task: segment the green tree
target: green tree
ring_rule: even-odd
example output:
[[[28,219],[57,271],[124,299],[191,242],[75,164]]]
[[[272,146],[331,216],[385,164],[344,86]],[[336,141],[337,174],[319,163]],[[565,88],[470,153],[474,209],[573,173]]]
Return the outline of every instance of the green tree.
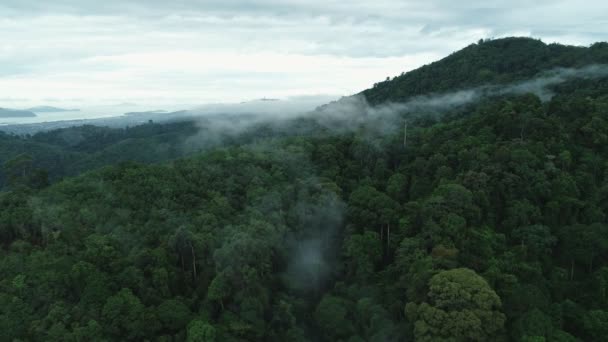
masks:
[[[377,232],[367,231],[362,234],[355,234],[350,236],[345,242],[345,254],[350,272],[357,278],[363,280],[367,279],[374,274],[374,267],[378,264],[382,257],[382,243]]]
[[[102,315],[104,322],[104,328],[107,330],[108,334],[117,338],[131,340],[139,340],[144,334],[144,328],[146,324],[145,317],[145,308],[138,297],[133,294],[130,289],[124,288],[108,299],[102,309]]]
[[[600,310],[592,310],[585,314],[584,321],[584,328],[586,332],[591,339],[595,341],[599,341],[604,339],[608,334],[608,311]]]
[[[409,318],[414,321],[414,331],[417,341],[480,341],[495,340],[501,337],[503,332],[505,317],[500,311],[501,301],[497,294],[492,290],[485,280],[470,269],[460,268],[441,272],[431,278],[429,282],[428,302],[417,304],[411,302],[406,305],[406,313]]]
[[[323,297],[316,309],[314,314],[315,320],[324,335],[329,340],[335,340],[347,338],[349,336],[354,332],[354,327],[349,316],[349,311],[348,303],[343,299],[328,294]]]
[[[195,319],[188,324],[187,335],[187,342],[216,342],[216,331],[214,327],[210,324],[204,321],[199,319]]]
[[[159,319],[165,328],[174,331],[178,331],[186,327],[186,326],[190,320],[191,312],[189,308],[182,302],[178,300],[173,299],[169,299],[162,302],[157,308],[157,315]]]

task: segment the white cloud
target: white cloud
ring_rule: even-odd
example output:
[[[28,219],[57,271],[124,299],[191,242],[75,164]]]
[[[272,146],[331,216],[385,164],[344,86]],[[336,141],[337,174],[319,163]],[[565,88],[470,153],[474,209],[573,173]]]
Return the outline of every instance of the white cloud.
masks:
[[[339,95],[355,93],[388,76],[392,76],[440,58],[481,38],[511,35],[527,35],[572,44],[588,44],[605,36],[608,26],[603,16],[608,10],[608,5],[603,2],[588,2],[583,6],[573,1],[506,2],[489,0],[466,2],[435,0],[420,2],[389,0],[364,1],[264,0],[255,2],[236,0],[118,1],[58,0],[51,3],[29,0],[3,0],[0,4],[0,99],[28,99],[35,105],[47,98],[62,99],[82,98],[91,101],[118,98],[128,100],[195,103],[244,100],[259,97],[284,97],[296,95],[329,93]]]

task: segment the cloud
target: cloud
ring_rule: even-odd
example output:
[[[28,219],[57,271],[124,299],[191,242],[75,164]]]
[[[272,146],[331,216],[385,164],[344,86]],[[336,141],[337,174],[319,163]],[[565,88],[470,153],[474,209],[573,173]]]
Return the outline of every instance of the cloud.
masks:
[[[315,121],[330,131],[340,133],[361,131],[371,142],[377,137],[403,130],[404,117],[410,118],[423,117],[438,117],[455,108],[477,102],[484,98],[508,95],[534,94],[544,101],[550,100],[553,95],[551,87],[576,79],[595,79],[608,77],[608,65],[596,64],[578,68],[558,68],[542,73],[531,79],[506,85],[490,85],[439,94],[430,94],[414,97],[404,102],[390,103],[385,103],[375,106],[370,106],[363,95],[347,97],[320,107],[317,111],[304,115],[317,120]]]
[[[450,111],[463,109],[465,105],[473,104],[483,99],[509,95],[535,94],[543,101],[550,100],[553,95],[552,87],[576,79],[595,79],[608,77],[608,65],[595,64],[579,68],[558,68],[541,73],[534,78],[509,84],[488,85],[444,93],[429,94],[413,97],[402,102],[389,102],[374,106],[370,105],[362,94],[340,98],[338,101],[329,102],[327,97],[320,96],[290,99],[290,101],[254,101],[231,105],[210,105],[191,110],[189,114],[195,118],[199,131],[187,139],[184,146],[189,152],[218,146],[240,139],[245,142],[270,131],[276,134],[296,135],[301,134],[340,134],[356,132],[368,141],[375,144],[381,137],[403,130],[405,118],[410,122],[417,118],[439,118]],[[305,120],[307,124],[301,124],[300,120]],[[314,105],[321,105],[312,111]]]
[[[0,87],[3,91],[2,97],[29,98],[36,104],[45,97],[98,99],[118,97],[195,103],[223,101],[237,101],[264,96],[273,97],[326,93],[348,95],[369,87],[377,81],[434,61],[479,39],[517,34],[574,44],[589,44],[606,36],[608,22],[601,14],[608,12],[608,3],[594,1],[581,6],[573,1],[508,2],[496,1],[455,2],[439,0],[421,2],[390,0],[344,2],[340,1],[298,0],[294,1],[264,0],[254,2],[241,0],[119,1],[58,0],[50,2],[27,0],[5,0],[0,3],[0,32],[4,33],[0,46]]]

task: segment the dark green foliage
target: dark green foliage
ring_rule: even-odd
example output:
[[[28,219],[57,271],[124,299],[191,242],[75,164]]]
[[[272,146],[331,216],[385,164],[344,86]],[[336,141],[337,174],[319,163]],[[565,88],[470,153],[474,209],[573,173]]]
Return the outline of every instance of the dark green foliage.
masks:
[[[130,128],[120,129],[87,125],[38,133],[31,136],[21,136],[9,135],[0,131],[0,165],[11,167],[11,161],[15,161],[26,156],[31,160],[30,167],[33,186],[42,187],[46,185],[44,178],[48,177],[53,181],[68,176],[72,176],[87,170],[124,161],[134,161],[146,163],[158,162],[173,159],[192,152],[184,147],[185,141],[196,132],[196,127],[191,121],[165,124],[146,124]],[[10,184],[15,174],[6,169],[0,172],[0,189]]]
[[[375,84],[373,88],[365,90],[363,93],[372,105],[390,101],[396,102],[405,100],[413,96],[450,91],[457,89],[470,88],[483,85],[505,83],[531,78],[542,71],[558,67],[578,67],[594,63],[603,64],[608,63],[608,46],[604,43],[598,43],[589,48],[569,46],[557,44],[546,44],[537,39],[512,37],[503,39],[481,41],[477,44],[473,44],[441,60],[386,81]]]
[[[430,303],[424,302],[420,304],[408,303],[405,308],[406,314],[414,323],[414,334],[417,341],[494,341],[502,339],[505,317],[500,311],[502,305],[499,297],[489,286],[485,280],[470,269],[460,268],[447,271],[441,271],[430,279],[428,296]]]

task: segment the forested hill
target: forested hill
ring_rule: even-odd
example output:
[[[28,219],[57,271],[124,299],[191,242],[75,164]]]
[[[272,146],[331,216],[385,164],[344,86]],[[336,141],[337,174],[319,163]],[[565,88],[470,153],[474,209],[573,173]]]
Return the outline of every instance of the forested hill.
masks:
[[[162,124],[150,123],[129,128],[113,128],[88,125],[60,129],[23,136],[8,134],[0,131],[0,164],[6,165],[19,163],[21,166],[36,172],[39,180],[44,183],[56,181],[64,177],[77,175],[82,172],[110,164],[126,161],[133,161],[145,163],[158,162],[169,160],[185,155],[191,152],[184,147],[184,142],[198,130],[193,122],[175,122]],[[10,176],[5,172],[0,172],[0,190],[5,187]]]
[[[528,38],[520,38],[514,37],[494,40],[482,40],[450,55],[438,61],[385,81],[377,83],[373,87],[362,92],[371,104],[378,104],[389,101],[398,102],[406,100],[413,96],[444,92],[486,85],[503,84],[532,78],[540,72],[556,68],[575,68],[592,64],[608,64],[608,43],[604,42],[594,44],[589,47],[568,46],[559,44],[546,44],[539,40]]]
[[[545,102],[532,93],[502,93],[442,109],[442,114],[410,121],[405,142],[401,112],[377,111],[347,124],[349,109],[321,111],[343,125],[326,125],[325,117],[309,116],[274,124],[260,123],[235,131],[233,125],[187,125],[167,136],[158,126],[140,128],[148,144],[131,144],[130,155],[149,154],[157,145],[181,140],[174,136],[183,129],[189,139],[215,143],[195,155],[156,164],[123,163],[119,145],[131,132],[109,132],[106,142],[97,146],[64,132],[19,139],[78,153],[100,151],[116,145],[100,168],[49,185],[40,181],[41,169],[30,167],[37,161],[16,157],[4,166],[9,185],[0,195],[0,341],[398,341],[604,341],[608,332],[608,76],[567,79],[550,87],[554,95]],[[384,85],[396,100],[427,92],[449,92],[488,82],[481,79],[466,81],[463,65],[483,65],[498,82],[528,79],[554,66],[585,66],[583,56],[596,65],[607,55],[605,42],[589,48],[563,47],[520,38],[489,41],[471,47]],[[498,69],[524,46],[542,51],[534,64],[512,62],[509,69]],[[390,115],[399,123],[397,131],[383,125],[382,115]],[[440,85],[414,81],[429,72]],[[218,139],[215,133],[223,127],[231,132],[226,140]],[[94,128],[78,137],[100,136]],[[366,92],[370,94],[380,94],[379,86]]]

